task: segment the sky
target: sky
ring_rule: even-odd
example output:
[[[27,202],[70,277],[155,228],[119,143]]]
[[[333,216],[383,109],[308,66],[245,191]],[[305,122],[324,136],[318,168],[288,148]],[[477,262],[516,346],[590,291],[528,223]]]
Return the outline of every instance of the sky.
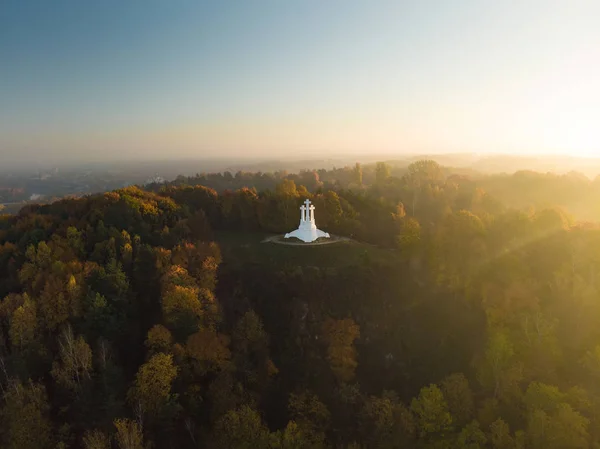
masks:
[[[110,159],[214,157],[303,157],[375,153],[392,155],[451,152],[600,155],[600,1],[594,0],[417,0],[413,1],[339,0],[142,0],[0,0],[0,162],[27,160],[106,160]]]

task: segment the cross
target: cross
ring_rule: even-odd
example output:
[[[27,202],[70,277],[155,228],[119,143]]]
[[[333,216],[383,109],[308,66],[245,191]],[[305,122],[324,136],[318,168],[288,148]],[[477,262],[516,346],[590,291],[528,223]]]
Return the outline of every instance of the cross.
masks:
[[[308,209],[311,203],[307,198],[306,201],[303,203],[305,204],[307,209]]]

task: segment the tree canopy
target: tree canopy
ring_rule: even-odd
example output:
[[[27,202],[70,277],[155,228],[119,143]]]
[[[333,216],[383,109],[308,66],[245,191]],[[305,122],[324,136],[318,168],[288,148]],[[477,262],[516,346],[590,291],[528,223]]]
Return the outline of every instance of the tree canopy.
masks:
[[[289,173],[203,174],[159,185],[134,187],[22,209],[19,214],[0,218],[0,447],[41,449],[244,448],[349,448],[589,449],[600,446],[600,303],[598,299],[600,268],[600,209],[584,211],[581,205],[598,193],[599,181],[531,172],[471,178],[427,159],[402,166],[385,163]],[[304,248],[260,243],[266,234],[288,232],[298,226],[298,207],[307,197],[316,205],[319,228],[353,239],[344,244]],[[571,201],[576,192],[585,198],[578,203]]]

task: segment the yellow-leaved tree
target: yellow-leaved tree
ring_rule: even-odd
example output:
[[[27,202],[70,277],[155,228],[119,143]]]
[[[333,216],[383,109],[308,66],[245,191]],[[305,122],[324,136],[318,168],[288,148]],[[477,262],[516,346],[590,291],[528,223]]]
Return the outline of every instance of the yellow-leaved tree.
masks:
[[[144,449],[143,440],[143,436],[141,426],[135,421],[128,419],[118,419],[113,422],[117,430],[115,438],[119,449]]]
[[[23,348],[34,340],[36,335],[37,317],[35,304],[26,293],[23,296],[23,304],[14,311],[10,319],[10,323],[9,334],[12,344],[20,348]]]
[[[149,361],[142,365],[139,369],[136,376],[135,384],[129,392],[129,400],[144,413],[154,415],[158,413],[163,406],[167,403],[171,396],[171,389],[172,383],[177,376],[178,368],[173,364],[173,355],[162,353],[157,353],[150,358]]]
[[[85,449],[111,449],[110,438],[105,434],[101,431],[97,430],[91,431],[86,431],[83,437],[83,444]]]
[[[169,352],[173,344],[173,338],[170,331],[165,327],[159,324],[157,324],[148,331],[147,338],[145,342],[145,346],[147,347],[151,354],[159,352]]]

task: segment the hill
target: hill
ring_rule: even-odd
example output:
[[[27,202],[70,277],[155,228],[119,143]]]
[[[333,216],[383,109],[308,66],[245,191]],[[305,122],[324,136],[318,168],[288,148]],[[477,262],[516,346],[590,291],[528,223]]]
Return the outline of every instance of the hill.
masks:
[[[368,261],[378,261],[382,263],[393,263],[399,256],[392,251],[355,241],[345,241],[322,246],[288,246],[263,241],[271,234],[224,231],[215,233],[215,239],[221,249],[224,263],[242,267],[252,264],[264,265],[266,270],[277,266],[279,269],[299,267],[332,268],[344,267],[350,265],[361,265]]]

